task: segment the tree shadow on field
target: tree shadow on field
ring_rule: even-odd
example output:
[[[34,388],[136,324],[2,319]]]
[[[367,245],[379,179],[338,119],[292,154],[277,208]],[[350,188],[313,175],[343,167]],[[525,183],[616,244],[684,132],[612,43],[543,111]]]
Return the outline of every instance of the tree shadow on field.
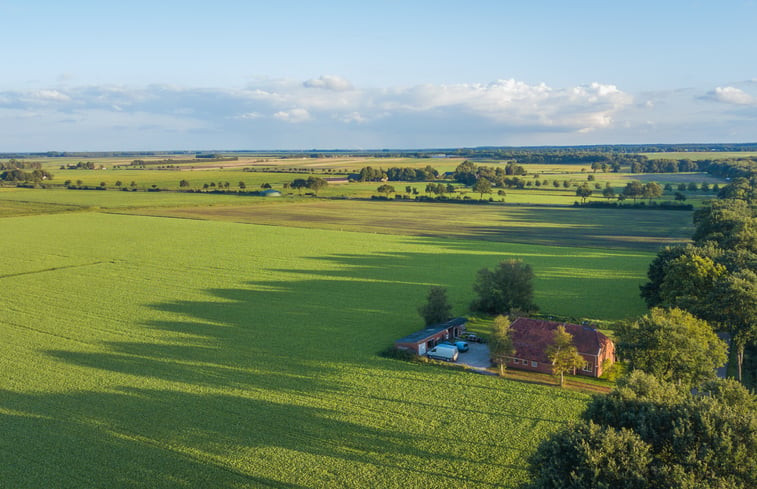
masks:
[[[473,236],[484,240],[543,245],[596,248],[619,250],[655,252],[662,246],[687,243],[693,230],[691,212],[656,210],[554,208],[544,207],[520,208],[508,207],[506,218],[502,220],[502,226],[480,226],[470,229]]]
[[[563,422],[559,417],[526,415],[507,407],[463,405],[464,394],[494,396],[497,390],[488,379],[476,379],[454,387],[461,397],[439,396],[465,374],[383,359],[376,353],[422,325],[414,311],[434,282],[446,285],[458,295],[471,287],[467,279],[484,263],[495,263],[499,255],[444,252],[451,265],[440,275],[440,256],[433,253],[390,253],[312,257],[329,270],[269,270],[292,278],[287,281],[247,281],[242,288],[209,288],[207,300],[179,300],[151,304],[161,319],[143,322],[148,341],[106,341],[90,352],[51,348],[44,352],[74,376],[88,376],[82,388],[72,376],[62,393],[24,393],[0,390],[0,449],[10,462],[0,468],[0,478],[15,487],[221,487],[404,486],[497,485],[487,473],[509,474],[504,480],[521,481],[525,476],[520,447],[495,438],[495,431],[477,429],[474,436],[437,421],[474,418],[482,425],[511,422],[528,427],[547,425],[551,428]]]
[[[120,389],[112,393],[92,392],[52,395],[19,394],[7,391],[0,392],[3,403],[0,421],[4,435],[0,443],[4,458],[0,476],[15,487],[211,487],[275,487],[294,488],[328,484],[330,476],[334,485],[343,485],[346,474],[323,475],[313,466],[294,470],[286,465],[301,463],[291,457],[303,452],[324,462],[335,459],[342,460],[346,466],[365,464],[420,474],[451,481],[462,477],[420,465],[412,469],[407,467],[407,459],[434,460],[437,454],[417,448],[413,436],[336,419],[332,410],[232,396],[143,389]],[[445,463],[455,464],[470,460],[446,456]],[[282,472],[299,482],[287,482],[275,476]],[[370,480],[363,480],[360,485],[370,485]],[[469,479],[470,483],[486,481]],[[273,466],[261,466],[265,461]]]

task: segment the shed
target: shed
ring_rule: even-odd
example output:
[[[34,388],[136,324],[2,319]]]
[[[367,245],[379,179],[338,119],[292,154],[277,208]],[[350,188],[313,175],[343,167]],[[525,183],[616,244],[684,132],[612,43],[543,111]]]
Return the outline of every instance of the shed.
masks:
[[[423,355],[430,349],[445,340],[451,340],[461,335],[466,329],[467,318],[463,317],[458,317],[446,322],[430,326],[422,330],[417,331],[407,336],[395,341],[395,347],[399,349],[411,351],[418,355]]]
[[[267,189],[260,192],[260,195],[266,197],[279,197],[283,195],[280,191],[272,189]]]

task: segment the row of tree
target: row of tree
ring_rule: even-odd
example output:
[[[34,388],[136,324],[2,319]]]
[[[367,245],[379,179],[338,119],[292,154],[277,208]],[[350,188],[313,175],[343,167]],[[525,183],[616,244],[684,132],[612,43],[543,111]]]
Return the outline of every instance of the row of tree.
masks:
[[[328,181],[322,178],[313,176],[310,176],[306,179],[299,178],[294,180],[288,184],[284,184],[284,188],[290,188],[298,190],[301,194],[302,189],[308,189],[312,191],[316,196],[317,192],[328,185]]]
[[[737,354],[738,378],[742,381],[742,368],[745,348],[757,341],[757,220],[754,209],[744,200],[727,199],[712,202],[709,206],[694,212],[695,230],[692,245],[668,247],[661,250],[651,264],[647,273],[649,281],[641,287],[641,294],[648,306],[679,307],[721,329],[730,331]]]
[[[0,160],[0,170],[13,170],[17,169],[21,170],[28,169],[42,169],[41,162],[19,160],[15,159],[10,159],[4,162]]]
[[[405,167],[407,168],[392,167],[386,170],[369,166],[362,168],[358,174],[353,177],[353,179],[362,182],[397,181],[428,181],[437,179],[439,175],[438,171],[432,167],[427,165],[425,168],[421,169]]]
[[[40,169],[35,169],[31,172],[27,172],[20,169],[12,169],[0,172],[0,180],[7,182],[30,182],[37,183],[45,180],[49,180],[53,178],[53,175],[48,171]]]
[[[725,362],[727,346],[716,336],[710,323],[731,331],[738,358],[740,380],[744,349],[755,342],[757,326],[757,222],[754,211],[746,200],[720,200],[694,213],[694,245],[663,248],[649,266],[649,282],[641,288],[642,296],[651,308],[650,312],[634,322],[619,324],[616,330],[619,352],[633,373],[619,381],[617,388],[607,396],[595,396],[579,422],[545,440],[530,459],[533,488],[664,487],[687,488],[757,488],[757,398],[737,381],[714,378],[714,368]]]

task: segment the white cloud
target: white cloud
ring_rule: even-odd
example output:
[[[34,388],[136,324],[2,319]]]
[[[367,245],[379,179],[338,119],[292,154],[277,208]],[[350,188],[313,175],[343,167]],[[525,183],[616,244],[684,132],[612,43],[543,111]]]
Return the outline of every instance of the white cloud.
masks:
[[[362,123],[367,122],[367,119],[358,112],[351,112],[353,113],[346,114],[338,119],[346,123],[358,123],[358,124]]]
[[[707,94],[707,98],[716,101],[729,104],[740,105],[752,105],[757,104],[757,99],[751,95],[740,89],[732,86],[728,86],[724,87],[717,87],[712,91]]]
[[[42,101],[50,101],[65,102],[70,100],[69,96],[62,93],[57,90],[39,90],[34,93],[33,96],[35,98]]]
[[[273,113],[273,117],[279,120],[292,123],[299,123],[307,121],[311,119],[310,113],[306,109],[298,108],[289,110],[285,111],[279,111],[274,114]]]
[[[352,84],[347,80],[341,77],[333,75],[323,75],[316,79],[311,79],[303,82],[303,86],[309,88],[318,88],[335,91],[348,91],[353,89]]]
[[[246,112],[248,113],[241,114],[234,117],[234,118],[238,119],[247,120],[260,119],[258,118],[264,117],[262,113],[256,112]]]
[[[613,86],[596,83],[565,89],[554,89],[544,84],[532,85],[511,79],[484,84],[423,85],[401,90],[389,91],[383,98],[382,107],[387,110],[424,112],[429,111],[458,111],[470,115],[486,118],[507,127],[523,125],[547,129],[584,131],[609,126],[612,122],[614,113],[632,103],[632,97]]]
[[[307,81],[264,79],[238,89],[193,88],[169,85],[125,86],[58,86],[42,90],[0,91],[0,151],[47,150],[58,135],[65,135],[68,149],[92,149],[93,142],[119,144],[106,149],[141,147],[145,149],[223,147],[248,148],[351,147],[439,147],[476,145],[583,144],[614,142],[644,142],[664,136],[671,141],[689,140],[694,128],[719,127],[719,133],[703,133],[702,138],[736,140],[739,133],[757,132],[753,107],[757,106],[749,84],[719,87],[703,98],[720,104],[697,104],[697,89],[674,90],[642,93],[635,97],[615,85],[595,82],[571,87],[554,87],[544,83],[532,84],[509,78],[486,83],[429,84],[401,87],[355,87],[339,77],[323,76]],[[21,120],[36,120],[36,125],[15,123]],[[271,120],[289,123],[289,130]],[[126,146],[127,136],[139,139]],[[35,132],[39,143],[33,145]],[[141,128],[150,126],[149,134]]]

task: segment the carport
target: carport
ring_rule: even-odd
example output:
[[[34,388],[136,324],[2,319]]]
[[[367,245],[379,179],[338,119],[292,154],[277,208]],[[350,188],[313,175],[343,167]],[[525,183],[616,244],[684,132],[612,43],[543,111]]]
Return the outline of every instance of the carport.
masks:
[[[395,347],[399,349],[411,351],[418,355],[424,355],[427,351],[435,346],[439,343],[446,340],[451,340],[461,335],[465,330],[465,325],[467,322],[467,318],[459,317],[444,323],[433,325],[395,341]]]

